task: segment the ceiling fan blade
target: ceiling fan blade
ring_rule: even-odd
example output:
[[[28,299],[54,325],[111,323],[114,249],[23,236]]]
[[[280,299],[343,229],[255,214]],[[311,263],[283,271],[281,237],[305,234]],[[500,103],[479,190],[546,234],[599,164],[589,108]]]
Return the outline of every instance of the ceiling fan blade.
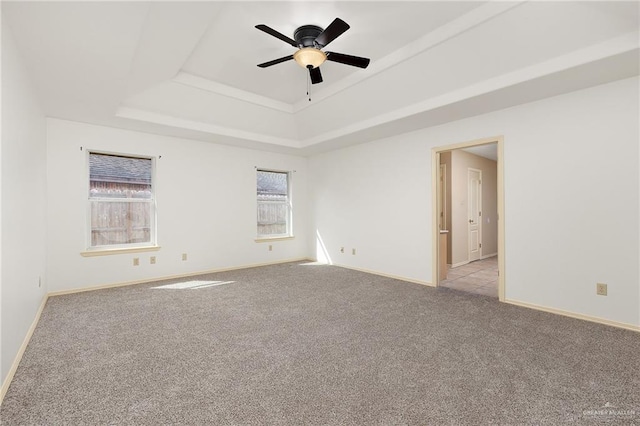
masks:
[[[316,37],[315,41],[319,46],[324,47],[334,40],[343,33],[351,27],[348,24],[339,18],[336,18],[323,32]]]
[[[361,68],[367,68],[370,62],[369,58],[360,57],[349,55],[333,52],[325,52],[327,56],[327,60],[344,64]]]
[[[293,59],[293,55],[288,55],[290,56],[287,56],[270,61],[256,65],[259,67],[264,68],[281,63]]]
[[[296,41],[273,29],[263,24],[259,24],[254,27],[258,29],[291,45],[296,48],[299,47]]]
[[[323,80],[319,66],[315,68],[309,68],[309,72],[312,85],[313,84],[315,84],[323,82]]]

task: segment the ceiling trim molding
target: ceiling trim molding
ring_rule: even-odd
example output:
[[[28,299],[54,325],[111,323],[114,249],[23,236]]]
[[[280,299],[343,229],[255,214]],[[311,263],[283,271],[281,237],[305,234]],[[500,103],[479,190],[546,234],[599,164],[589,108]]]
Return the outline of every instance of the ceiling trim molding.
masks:
[[[304,151],[304,148],[309,148],[371,128],[474,98],[530,81],[621,54],[640,50],[640,41],[637,30],[606,41],[545,61],[511,72],[475,83],[471,85],[436,96],[420,102],[373,117],[306,139],[298,140],[276,137],[213,124],[200,122],[126,106],[119,107],[116,112],[117,117],[199,132],[228,137]]]
[[[293,114],[294,110],[292,105],[284,102],[279,101],[250,92],[239,89],[211,80],[181,71],[171,79],[174,82],[191,87],[247,102],[264,107],[288,113]]]
[[[296,102],[293,106],[293,112],[295,113],[317,104],[367,79],[444,42],[508,11],[526,2],[528,0],[520,0],[512,2],[489,2],[472,10],[460,17],[443,25],[435,30],[388,55],[371,63],[367,69],[352,74],[329,86],[314,93],[314,102],[310,103],[305,99]]]
[[[332,140],[343,136],[414,115],[479,96],[522,83],[620,54],[640,49],[640,43],[638,32],[634,31],[623,35],[561,56],[508,73],[482,81],[460,89],[456,90],[392,111],[301,141],[300,146],[306,148]]]
[[[447,40],[465,32],[527,1],[528,0],[521,0],[512,2],[490,2],[478,7],[398,50],[372,63],[368,69],[352,74],[323,89],[314,92],[314,103],[309,103],[306,98],[291,104],[260,95],[233,87],[183,71],[178,72],[172,79],[172,81],[191,87],[283,112],[294,114],[333,96],[357,84]]]
[[[256,142],[293,148],[300,148],[299,142],[295,140],[265,135],[222,126],[185,119],[165,114],[158,113],[125,106],[120,106],[115,113],[116,117],[152,123],[167,126],[218,135],[236,138]]]

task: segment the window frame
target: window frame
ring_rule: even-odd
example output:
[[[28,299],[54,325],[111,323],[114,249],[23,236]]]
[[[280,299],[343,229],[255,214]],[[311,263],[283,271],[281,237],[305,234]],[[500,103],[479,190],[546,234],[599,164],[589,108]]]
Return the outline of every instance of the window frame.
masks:
[[[86,168],[85,183],[86,209],[85,242],[86,250],[80,254],[84,256],[94,256],[104,254],[111,254],[125,252],[133,252],[152,251],[160,249],[157,243],[157,200],[156,193],[157,189],[156,178],[156,162],[157,158],[155,156],[89,149],[86,149],[85,162]],[[145,199],[93,198],[90,196],[91,186],[91,173],[90,158],[91,154],[104,155],[119,157],[148,160],[151,160],[151,197],[148,201]],[[100,245],[92,246],[92,214],[91,205],[92,201],[137,202],[146,202],[150,205],[149,229],[150,241],[132,243]]]
[[[265,203],[258,200],[257,193],[255,197],[256,205],[255,211],[256,213],[256,237],[255,241],[259,242],[290,239],[294,238],[293,227],[293,216],[292,177],[293,171],[281,170],[266,168],[262,168],[256,167],[255,169],[256,175],[255,187],[257,191],[257,177],[259,172],[276,173],[285,174],[287,178],[287,199],[286,203],[287,211],[287,226],[286,233],[282,234],[263,235],[259,233],[258,212],[258,208],[261,203]]]

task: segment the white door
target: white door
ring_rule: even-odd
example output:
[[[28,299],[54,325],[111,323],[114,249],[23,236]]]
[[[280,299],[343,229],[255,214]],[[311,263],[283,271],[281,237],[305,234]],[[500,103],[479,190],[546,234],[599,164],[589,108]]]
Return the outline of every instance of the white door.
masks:
[[[482,174],[481,170],[469,168],[468,171],[468,232],[469,250],[468,261],[472,261],[480,259],[481,255],[481,211],[482,207],[481,202],[482,198]]]

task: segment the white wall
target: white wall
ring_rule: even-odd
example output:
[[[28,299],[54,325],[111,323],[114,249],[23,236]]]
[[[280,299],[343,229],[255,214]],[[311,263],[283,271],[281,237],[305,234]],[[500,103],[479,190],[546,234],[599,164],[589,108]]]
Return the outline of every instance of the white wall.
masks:
[[[632,78],[440,126],[348,148],[312,157],[309,162],[313,204],[314,230],[321,235],[329,257],[335,263],[430,282],[432,274],[431,148],[504,134],[505,193],[506,299],[514,300],[635,325],[640,325],[639,294],[639,142],[639,79]],[[608,297],[596,296],[596,282],[608,283]],[[347,254],[339,253],[340,246],[347,246]],[[356,256],[351,255],[351,246],[358,249]]]
[[[155,135],[47,118],[48,140],[48,252],[47,268],[50,292],[60,291],[224,268],[272,262],[310,256],[307,240],[307,158],[249,150],[196,141]],[[153,252],[92,257],[83,257],[79,254],[86,249],[87,149],[158,157],[156,164],[156,186],[159,252]],[[273,251],[268,251],[268,243],[256,243],[256,167],[295,171],[292,178],[294,209],[294,240],[272,242]],[[157,262],[154,266],[149,263],[149,256],[156,256]],[[133,257],[140,257],[140,266],[133,266]],[[181,261],[181,253],[188,253],[188,262]]]
[[[429,281],[431,276],[431,188],[430,151],[428,146],[415,137],[406,135],[395,138],[373,142],[312,157],[309,161],[312,193],[312,207],[316,227],[312,230],[324,244],[331,263],[366,269],[417,280]],[[340,253],[340,247],[345,247],[345,253]],[[323,259],[322,253],[318,253],[318,258]],[[351,254],[354,247],[357,255]]]
[[[3,21],[2,30],[2,135],[1,158],[1,254],[1,277],[2,297],[0,305],[1,313],[1,327],[0,376],[3,384],[46,292],[45,268],[46,154],[46,130],[44,114],[39,107],[34,89],[26,74],[9,28]],[[38,285],[42,278],[42,286]]]

